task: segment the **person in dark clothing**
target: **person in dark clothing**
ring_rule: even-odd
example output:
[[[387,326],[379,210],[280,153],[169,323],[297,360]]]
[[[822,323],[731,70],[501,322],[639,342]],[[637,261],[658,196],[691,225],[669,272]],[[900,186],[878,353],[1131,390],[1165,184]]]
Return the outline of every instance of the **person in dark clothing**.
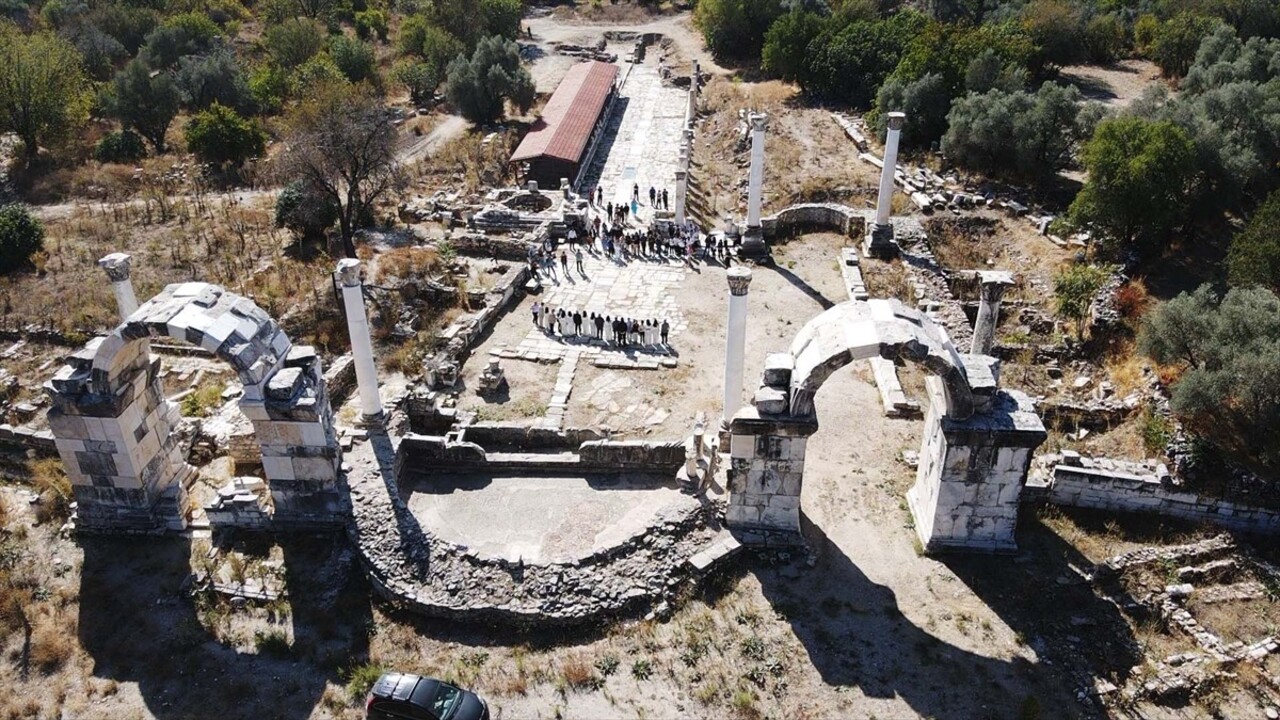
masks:
[[[640,196],[638,183],[633,183],[633,200],[638,201]]]
[[[614,207],[611,201],[607,206],[607,212],[610,218],[614,218]]]
[[[599,206],[603,204],[603,192],[602,188],[598,186],[596,190],[596,205]]]
[[[595,334],[597,339],[602,340],[604,339],[603,329],[604,327],[605,321],[604,317],[593,313],[592,315],[595,328]]]
[[[574,327],[574,332],[575,336],[580,336],[583,317],[580,311],[575,311],[572,316],[572,319]]]
[[[650,205],[655,207],[656,197],[656,190],[652,185],[649,189],[649,193]]]
[[[665,317],[662,322],[660,331],[661,337],[661,341],[663,345],[668,345],[668,339],[670,327],[668,320]]]
[[[625,321],[619,319],[615,319],[613,323],[614,344],[621,345],[625,344],[625,339],[624,335],[626,326]]]
[[[663,189],[661,195],[662,203],[664,210],[669,209],[669,205],[668,200],[669,200],[668,191],[665,189]]]

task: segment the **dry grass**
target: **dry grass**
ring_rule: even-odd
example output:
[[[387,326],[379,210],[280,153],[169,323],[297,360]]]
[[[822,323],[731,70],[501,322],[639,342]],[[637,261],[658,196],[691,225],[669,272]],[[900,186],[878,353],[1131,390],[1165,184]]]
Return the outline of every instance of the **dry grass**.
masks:
[[[57,671],[72,658],[78,647],[76,639],[76,619],[64,613],[51,610],[46,607],[36,612],[32,621],[32,636],[30,660],[32,667],[47,675]]]
[[[1115,386],[1117,394],[1123,396],[1140,389],[1143,383],[1143,369],[1146,364],[1142,356],[1137,353],[1136,344],[1132,339],[1126,339],[1113,343],[1109,348],[1103,363],[1106,372],[1111,381]]]
[[[394,278],[402,278],[422,277],[439,272],[442,266],[439,253],[435,248],[425,247],[399,247],[381,252],[376,257],[376,269],[374,273],[374,282],[380,284]]]
[[[491,135],[478,132],[471,132],[443,144],[435,154],[417,163],[410,171],[414,185],[440,186],[467,194],[476,193],[485,188],[503,186],[510,180],[511,170],[508,160],[517,136],[515,129],[509,129],[497,134]]]
[[[864,280],[869,296],[876,298],[896,298],[910,306],[915,306],[915,290],[910,280],[910,276],[904,264],[897,260],[888,262],[867,262],[864,266]]]
[[[596,675],[594,666],[580,654],[576,654],[567,658],[561,663],[560,676],[566,686],[574,690],[583,690],[595,688],[599,681]]]
[[[1133,278],[1117,289],[1114,299],[1116,308],[1124,318],[1132,323],[1136,323],[1149,309],[1153,301],[1145,282],[1142,278]]]
[[[51,521],[64,522],[70,515],[70,504],[73,498],[71,486],[60,458],[47,458],[28,462],[27,469],[32,487],[40,495],[40,501],[36,508],[36,520],[41,523]]]

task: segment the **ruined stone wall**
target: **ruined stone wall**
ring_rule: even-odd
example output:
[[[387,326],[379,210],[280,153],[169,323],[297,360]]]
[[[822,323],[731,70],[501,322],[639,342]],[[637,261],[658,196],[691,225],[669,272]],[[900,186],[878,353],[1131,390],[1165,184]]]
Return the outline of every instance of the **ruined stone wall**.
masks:
[[[608,469],[639,471],[673,475],[685,463],[686,457],[685,447],[683,441],[672,441],[664,442],[598,440],[582,443],[578,451],[580,465]]]
[[[789,238],[802,233],[816,231],[836,232],[851,237],[862,236],[865,226],[865,219],[862,212],[841,204],[833,203],[807,203],[787,207],[775,215],[761,218],[761,225],[765,238],[769,240],[779,240]]]
[[[484,422],[466,426],[462,432],[462,439],[479,445],[489,452],[516,452],[532,450],[546,450],[577,451],[583,443],[604,439],[604,434],[595,428],[575,428],[553,429],[516,423]]]
[[[1071,464],[1057,464],[1053,469],[1049,486],[1035,497],[1062,506],[1093,508],[1111,511],[1147,513],[1197,522],[1212,523],[1231,530],[1274,534],[1280,531],[1280,511],[1252,506],[1199,495],[1168,484],[1156,473],[1151,473],[1136,464],[1076,457]]]

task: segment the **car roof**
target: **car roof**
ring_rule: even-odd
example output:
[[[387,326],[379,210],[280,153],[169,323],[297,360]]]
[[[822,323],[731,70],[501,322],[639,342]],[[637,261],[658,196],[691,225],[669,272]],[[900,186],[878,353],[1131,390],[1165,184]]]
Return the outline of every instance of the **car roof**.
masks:
[[[410,697],[418,683],[422,678],[417,675],[404,673],[392,672],[381,676],[372,689],[372,694],[381,698],[402,701]]]
[[[415,688],[411,691],[410,700],[412,704],[425,709],[430,709],[433,701],[441,685],[440,681],[427,678],[420,678],[417,683]]]

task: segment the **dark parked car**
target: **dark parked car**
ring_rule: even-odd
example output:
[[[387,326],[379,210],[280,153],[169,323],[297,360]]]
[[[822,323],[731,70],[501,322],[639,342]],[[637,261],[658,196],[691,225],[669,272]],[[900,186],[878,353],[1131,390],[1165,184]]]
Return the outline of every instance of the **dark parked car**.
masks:
[[[392,672],[383,674],[372,688],[366,699],[366,720],[489,720],[490,716],[487,705],[474,693],[460,689],[442,681],[410,674]]]

